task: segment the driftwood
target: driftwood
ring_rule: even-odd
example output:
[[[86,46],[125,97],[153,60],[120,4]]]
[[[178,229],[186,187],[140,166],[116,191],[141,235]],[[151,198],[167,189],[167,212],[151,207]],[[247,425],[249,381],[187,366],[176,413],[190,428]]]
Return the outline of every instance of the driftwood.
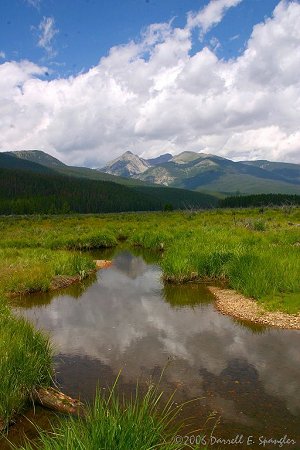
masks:
[[[44,407],[57,412],[68,414],[84,415],[85,411],[84,404],[77,399],[74,399],[58,391],[51,387],[47,388],[38,388],[33,391],[31,398],[35,404],[39,404]],[[0,416],[0,433],[6,430],[10,423],[15,423],[15,418],[11,419],[9,423],[5,422]]]
[[[45,407],[58,412],[70,414],[80,414],[80,415],[84,413],[84,404],[77,399],[74,399],[58,391],[51,387],[47,388],[40,388],[36,389],[33,393],[33,401]]]
[[[96,269],[104,269],[110,267],[112,265],[112,261],[108,260],[95,260]]]

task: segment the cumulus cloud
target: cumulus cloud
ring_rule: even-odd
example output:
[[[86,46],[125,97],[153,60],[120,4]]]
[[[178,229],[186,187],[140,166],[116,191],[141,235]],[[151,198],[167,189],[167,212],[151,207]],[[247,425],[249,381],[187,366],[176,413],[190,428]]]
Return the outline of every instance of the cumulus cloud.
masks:
[[[190,28],[200,27],[202,35],[206,33],[214,26],[220,22],[223,18],[226,12],[229,8],[237,6],[243,0],[211,0],[205,8],[196,13],[191,12],[188,16],[187,27]]]
[[[43,18],[38,27],[40,33],[39,37],[38,46],[46,51],[49,57],[51,56],[51,57],[56,55],[56,53],[53,48],[53,40],[55,36],[58,32],[58,29],[55,28],[55,21],[53,17],[43,17]]]
[[[68,163],[99,166],[129,149],[145,157],[155,156],[163,152],[179,153],[184,150],[203,151],[237,159],[267,159],[300,162],[299,118],[300,114],[300,4],[295,1],[279,3],[271,17],[255,26],[242,54],[228,61],[219,58],[212,49],[205,47],[196,53],[192,51],[191,29],[187,26],[177,29],[170,23],[154,24],[142,33],[140,40],[111,48],[107,56],[103,57],[96,66],[86,72],[64,79],[43,80],[39,78],[47,69],[25,61],[0,64],[0,84],[6,87],[0,90],[0,149],[41,148]],[[51,45],[55,21],[50,21],[45,30],[44,46]],[[215,0],[214,4],[222,4],[221,13],[234,2]]]

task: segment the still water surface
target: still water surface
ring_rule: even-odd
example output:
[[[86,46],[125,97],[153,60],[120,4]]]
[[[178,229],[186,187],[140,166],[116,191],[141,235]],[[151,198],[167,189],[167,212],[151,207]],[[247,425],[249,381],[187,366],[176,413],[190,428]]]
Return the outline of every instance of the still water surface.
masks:
[[[144,384],[151,379],[157,380],[164,367],[168,364],[162,379],[162,388],[168,392],[177,389],[176,401],[185,401],[194,398],[200,399],[186,408],[184,414],[195,417],[191,426],[184,431],[199,428],[208,437],[211,432],[216,438],[233,439],[238,434],[243,436],[239,444],[229,446],[215,445],[211,448],[268,449],[278,449],[280,444],[259,445],[259,437],[279,439],[286,435],[297,442],[296,446],[284,444],[282,448],[300,449],[300,332],[254,327],[236,321],[219,313],[214,307],[212,298],[205,286],[189,284],[181,286],[165,285],[161,282],[161,271],[157,265],[145,262],[145,258],[123,250],[115,254],[112,268],[98,272],[97,276],[78,286],[74,286],[59,294],[31,296],[18,305],[17,311],[31,320],[38,327],[49,332],[56,351],[55,362],[58,384],[63,391],[91,402],[97,385],[104,388],[112,384],[121,368],[120,388],[126,392],[133,392],[137,378]],[[253,436],[251,446],[246,443],[248,436]],[[108,256],[97,254],[98,259]]]

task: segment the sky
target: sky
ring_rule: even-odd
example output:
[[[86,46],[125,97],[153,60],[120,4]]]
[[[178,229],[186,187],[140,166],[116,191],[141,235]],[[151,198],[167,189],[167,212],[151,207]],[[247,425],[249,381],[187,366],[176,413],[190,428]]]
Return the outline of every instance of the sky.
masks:
[[[99,167],[128,150],[146,158],[166,153],[178,154],[183,151],[207,152],[235,160],[263,159],[300,163],[300,4],[297,0],[44,0],[0,0],[0,151],[28,149],[43,150],[68,164]]]

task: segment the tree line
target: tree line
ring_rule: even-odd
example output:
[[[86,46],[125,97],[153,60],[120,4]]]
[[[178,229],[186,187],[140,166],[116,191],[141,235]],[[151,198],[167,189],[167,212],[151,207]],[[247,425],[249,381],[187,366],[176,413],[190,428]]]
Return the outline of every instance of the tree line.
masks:
[[[222,208],[237,208],[258,207],[277,206],[296,205],[300,205],[300,195],[286,194],[255,194],[251,195],[245,195],[231,196],[224,199],[219,200],[218,206]]]

